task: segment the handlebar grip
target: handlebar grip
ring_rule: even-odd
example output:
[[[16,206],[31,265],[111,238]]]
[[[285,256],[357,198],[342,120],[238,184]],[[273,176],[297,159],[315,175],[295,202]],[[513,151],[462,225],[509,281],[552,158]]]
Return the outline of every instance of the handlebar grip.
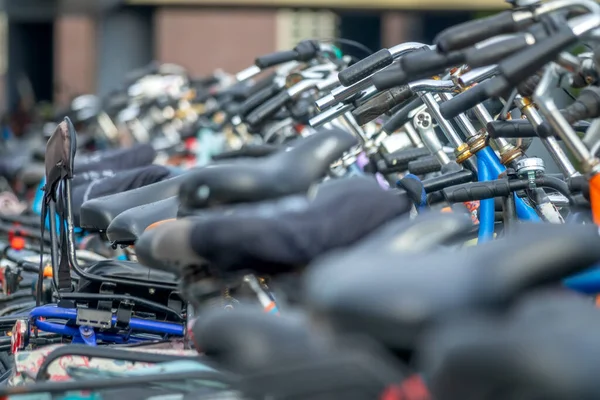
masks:
[[[424,186],[426,193],[430,193],[442,190],[442,189],[465,183],[471,182],[474,176],[472,172],[468,170],[463,169],[453,172],[445,173],[445,174],[424,180],[422,182]]]
[[[441,171],[442,166],[438,160],[433,156],[428,156],[414,160],[408,163],[408,168],[409,172],[415,175],[424,175],[435,172]]]
[[[416,98],[400,109],[400,110],[390,117],[387,122],[383,126],[381,130],[389,134],[394,132],[408,122],[409,122],[409,115],[411,111],[418,107],[422,104],[422,100],[420,98]]]
[[[254,83],[246,88],[246,99],[252,96],[256,93],[272,85],[277,77],[277,73],[271,73],[263,77],[254,81]]]
[[[384,156],[385,162],[389,168],[400,167],[407,167],[410,162],[418,159],[422,157],[429,156],[430,154],[429,150],[425,148],[411,148],[407,149],[400,150]]]
[[[515,54],[505,59],[498,64],[498,69],[508,84],[513,87],[518,85],[529,77],[534,74],[546,64],[555,59],[558,54],[566,48],[576,43],[579,39],[568,27],[566,30],[545,39],[534,45],[522,50]]]
[[[497,197],[506,197],[512,192],[508,180],[504,179],[499,180],[461,184],[445,188],[442,191],[444,196],[448,202],[461,202],[481,200]]]
[[[356,108],[352,113],[359,125],[364,125],[369,122],[389,111],[396,106],[410,99],[414,94],[412,90],[407,86],[403,86],[398,88],[393,88],[382,93]]]
[[[520,36],[508,39],[501,42],[489,45],[482,48],[473,48],[466,51],[465,62],[472,68],[482,67],[494,64],[511,55],[529,46],[530,44],[525,36]]]
[[[524,97],[531,97],[534,93],[541,79],[541,74],[537,73],[529,77],[518,85],[517,86],[517,90],[520,95]]]
[[[482,104],[487,110],[490,115],[497,115],[502,112],[504,108],[504,104],[497,98],[490,98],[485,100]],[[477,120],[477,115],[472,108],[471,110],[467,111],[466,114],[469,119],[473,121]]]
[[[439,33],[434,40],[434,44],[436,44],[438,52],[445,53],[453,51],[460,50],[473,45],[483,40],[502,34],[515,32],[519,29],[519,25],[515,22],[511,11],[506,11],[489,17],[463,23],[446,29]]]
[[[298,58],[298,53],[294,50],[287,51],[276,52],[261,56],[255,59],[255,65],[260,68],[263,69],[282,64],[287,62],[294,61]]]
[[[393,57],[388,49],[383,49],[361,60],[341,71],[338,75],[339,82],[344,86],[348,87],[389,65],[393,63]]]
[[[537,137],[536,132],[532,124],[527,120],[516,120],[506,121],[498,120],[487,123],[487,130],[491,138],[522,138]]]
[[[563,115],[571,125],[578,121],[590,118],[596,118],[600,116],[600,88],[596,86],[589,86],[581,91],[575,102],[561,111]]]
[[[255,127],[260,124],[264,122],[269,118],[275,115],[291,98],[286,90],[284,90],[261,105],[251,112],[246,116],[245,120],[251,127]]]
[[[409,76],[407,73],[400,68],[395,68],[391,67],[390,69],[374,74],[372,78],[372,81],[375,87],[379,90],[386,90],[398,86],[407,84],[407,83],[414,78]]]
[[[274,96],[279,92],[280,88],[277,84],[274,83],[269,86],[255,93],[244,101],[240,106],[238,112],[241,117],[246,117],[249,113]]]
[[[465,62],[465,54],[462,52],[451,52],[447,54],[441,54],[432,50],[427,50],[423,51],[418,51],[407,54],[399,59],[402,70],[408,74],[417,73],[424,73],[426,72],[431,75],[434,75],[450,67],[459,65]]]
[[[488,99],[488,95],[486,89],[488,81],[476,85],[452,98],[440,104],[440,112],[443,117],[447,119],[451,119],[481,103]]]

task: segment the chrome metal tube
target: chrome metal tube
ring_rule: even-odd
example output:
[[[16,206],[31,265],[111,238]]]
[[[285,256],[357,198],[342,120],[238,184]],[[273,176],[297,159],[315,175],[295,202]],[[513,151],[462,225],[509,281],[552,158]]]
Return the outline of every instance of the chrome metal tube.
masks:
[[[559,79],[559,77],[556,64],[551,64],[544,73],[534,93],[533,97],[541,112],[546,118],[552,127],[562,139],[566,145],[583,167],[585,172],[589,172],[592,168],[594,163],[594,158],[588,149],[580,139],[575,131],[561,113],[549,94],[549,90],[555,86]]]
[[[498,65],[493,65],[474,69],[461,75],[458,79],[459,84],[464,87],[468,87],[472,85],[483,81],[494,76],[498,73]]]
[[[439,107],[437,102],[431,93],[419,93],[419,95],[428,108],[431,113],[444,133],[446,137],[454,147],[458,147],[465,142],[454,129],[450,123],[440,114]]]

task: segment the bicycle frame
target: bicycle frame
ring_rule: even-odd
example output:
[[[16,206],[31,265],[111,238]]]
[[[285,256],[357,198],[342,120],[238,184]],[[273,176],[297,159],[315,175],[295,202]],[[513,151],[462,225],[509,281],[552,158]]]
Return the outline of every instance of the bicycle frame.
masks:
[[[152,339],[137,338],[131,337],[131,333],[135,331],[139,332],[183,337],[185,334],[185,327],[180,324],[149,320],[132,317],[129,322],[126,334],[113,334],[95,330],[94,328],[88,327],[89,336],[83,336],[81,328],[87,327],[74,327],[48,321],[48,319],[57,319],[69,321],[77,321],[78,309],[62,308],[55,305],[46,305],[34,308],[29,314],[29,317],[37,328],[43,331],[72,337],[74,343],[83,343],[94,346],[97,340],[105,341],[122,344],[123,343],[133,343],[146,341]],[[112,315],[112,327],[116,326],[117,322],[117,317]],[[88,339],[93,337],[93,341]]]
[[[498,178],[499,175],[505,171],[505,168],[500,162],[493,150],[489,146],[482,149],[476,154],[478,166],[478,177],[479,181],[493,180]],[[494,198],[480,201],[479,222],[480,220],[479,229],[478,243],[483,243],[493,239],[494,233],[495,215]],[[514,194],[517,216],[522,220],[534,222],[542,221],[533,208],[526,204],[525,201]]]

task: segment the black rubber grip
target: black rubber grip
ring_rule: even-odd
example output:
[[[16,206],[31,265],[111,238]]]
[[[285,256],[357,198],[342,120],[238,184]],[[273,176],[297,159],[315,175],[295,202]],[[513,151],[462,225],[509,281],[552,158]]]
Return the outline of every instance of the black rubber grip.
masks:
[[[455,186],[456,185],[467,183],[473,181],[473,173],[468,170],[461,170],[454,172],[452,172],[435,177],[424,180],[422,182],[424,186],[426,193],[430,193],[442,190],[442,189]]]
[[[411,98],[414,94],[412,90],[407,86],[401,86],[403,87],[393,88],[386,91],[369,100],[355,109],[352,113],[358,124],[363,125],[386,113],[396,106],[405,102]]]
[[[440,112],[444,118],[451,119],[481,103],[488,99],[488,96],[486,91],[486,87],[489,81],[480,83],[450,99],[440,104]]]
[[[345,69],[338,74],[338,81],[344,86],[350,86],[389,65],[393,63],[393,57],[388,49],[383,49],[361,60]]]
[[[409,74],[416,73],[427,73],[430,75],[434,75],[439,73],[450,67],[462,64],[466,61],[465,54],[462,52],[451,52],[447,54],[442,54],[432,50],[427,50],[425,51],[418,51],[412,52],[401,57],[399,60],[402,70]]]
[[[407,73],[398,67],[391,67],[386,70],[380,72],[373,75],[372,80],[373,85],[379,90],[386,90],[395,87],[399,86],[404,85],[414,79],[407,74]]]
[[[590,196],[590,191],[589,180],[585,175],[576,176],[572,177],[568,180],[568,187],[570,191],[575,193],[580,192],[589,202]]]
[[[291,99],[287,91],[285,90],[275,96],[271,98],[251,112],[246,116],[245,121],[247,123],[251,126],[254,127],[265,122],[269,118],[273,116]]]
[[[422,102],[421,98],[416,98],[403,107],[388,119],[382,128],[382,131],[391,134],[397,130],[405,124],[410,121],[409,115],[411,111],[420,106],[421,106]]]
[[[435,172],[439,172],[441,170],[442,166],[436,157],[432,156],[423,157],[408,163],[408,170],[411,174],[418,175],[424,175]]]
[[[461,202],[481,200],[497,197],[505,197],[511,194],[512,189],[509,181],[505,179],[499,180],[469,183],[457,185],[443,189],[443,194],[448,202]]]
[[[400,150],[384,156],[385,164],[390,168],[400,168],[403,170],[407,169],[409,163],[422,157],[429,156],[430,154],[429,150],[425,148],[411,148],[407,149]]]
[[[480,48],[473,48],[466,51],[465,61],[470,67],[475,68],[486,66],[497,63],[507,57],[529,46],[529,44],[525,36],[522,35],[512,38]]]
[[[504,105],[499,99],[495,98],[490,98],[483,102],[482,104],[486,109],[490,115],[497,115],[501,113],[504,109]],[[471,109],[471,110],[467,111],[466,115],[470,120],[474,121],[478,120],[475,112]]]
[[[511,11],[507,11],[485,18],[483,18],[453,26],[444,30],[435,37],[434,42],[437,46],[438,52],[445,53],[463,49],[471,46],[483,40],[502,34],[516,32],[519,28],[518,24],[514,21]]]
[[[561,111],[563,115],[571,125],[572,124],[585,119],[596,118],[600,116],[600,88],[596,86],[591,86],[582,90],[574,103],[570,105]]]
[[[250,97],[262,90],[272,85],[277,76],[277,73],[271,73],[261,78],[256,80],[255,80],[253,84],[248,86],[246,89],[246,98]]]
[[[240,106],[238,113],[241,117],[245,117],[252,111],[264,103],[269,99],[276,95],[281,89],[278,84],[273,83],[268,87],[261,90],[245,100]]]
[[[523,81],[517,86],[517,90],[520,95],[524,97],[531,97],[534,93],[541,79],[541,74],[536,74],[529,77]]]
[[[533,125],[527,120],[518,119],[520,120],[501,121],[503,120],[492,121],[487,124],[487,130],[491,138],[523,138],[536,137],[537,135]]]
[[[290,50],[288,51],[282,51],[269,54],[259,57],[255,59],[255,65],[260,68],[264,69],[278,65],[288,62],[297,60],[299,54],[294,50]]]
[[[578,37],[567,27],[564,31],[545,39],[534,45],[522,50],[515,54],[505,59],[497,65],[500,73],[511,87],[515,87],[534,74],[546,64],[555,59],[559,53],[578,41]]]

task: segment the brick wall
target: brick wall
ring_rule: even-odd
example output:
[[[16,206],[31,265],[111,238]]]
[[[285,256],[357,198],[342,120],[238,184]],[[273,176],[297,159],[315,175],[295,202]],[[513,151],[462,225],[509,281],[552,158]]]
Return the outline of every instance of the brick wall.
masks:
[[[217,68],[222,68],[229,72],[236,72],[250,65],[257,55],[275,51],[277,46],[277,10],[202,9],[194,8],[158,8],[155,13],[154,19],[155,31],[155,56],[157,60],[179,64],[189,69],[193,75],[202,75],[208,74]],[[55,73],[56,101],[64,104],[72,94],[87,93],[94,93],[96,88],[96,24],[90,17],[72,15],[59,18],[55,25]],[[394,12],[383,14],[382,27],[382,41],[384,46],[388,47],[412,38],[411,33],[415,28],[410,15]]]
[[[276,47],[276,10],[224,10],[183,8],[161,8],[155,12],[155,32],[156,58],[162,62],[171,62],[182,65],[195,75],[209,74],[220,67],[228,72],[236,72],[251,65],[256,56],[274,51]]]
[[[60,104],[67,102],[70,96],[78,94],[95,93],[96,71],[96,28],[93,20],[84,16],[65,16],[56,20],[55,27],[55,52],[54,61],[55,91],[55,101]]]

